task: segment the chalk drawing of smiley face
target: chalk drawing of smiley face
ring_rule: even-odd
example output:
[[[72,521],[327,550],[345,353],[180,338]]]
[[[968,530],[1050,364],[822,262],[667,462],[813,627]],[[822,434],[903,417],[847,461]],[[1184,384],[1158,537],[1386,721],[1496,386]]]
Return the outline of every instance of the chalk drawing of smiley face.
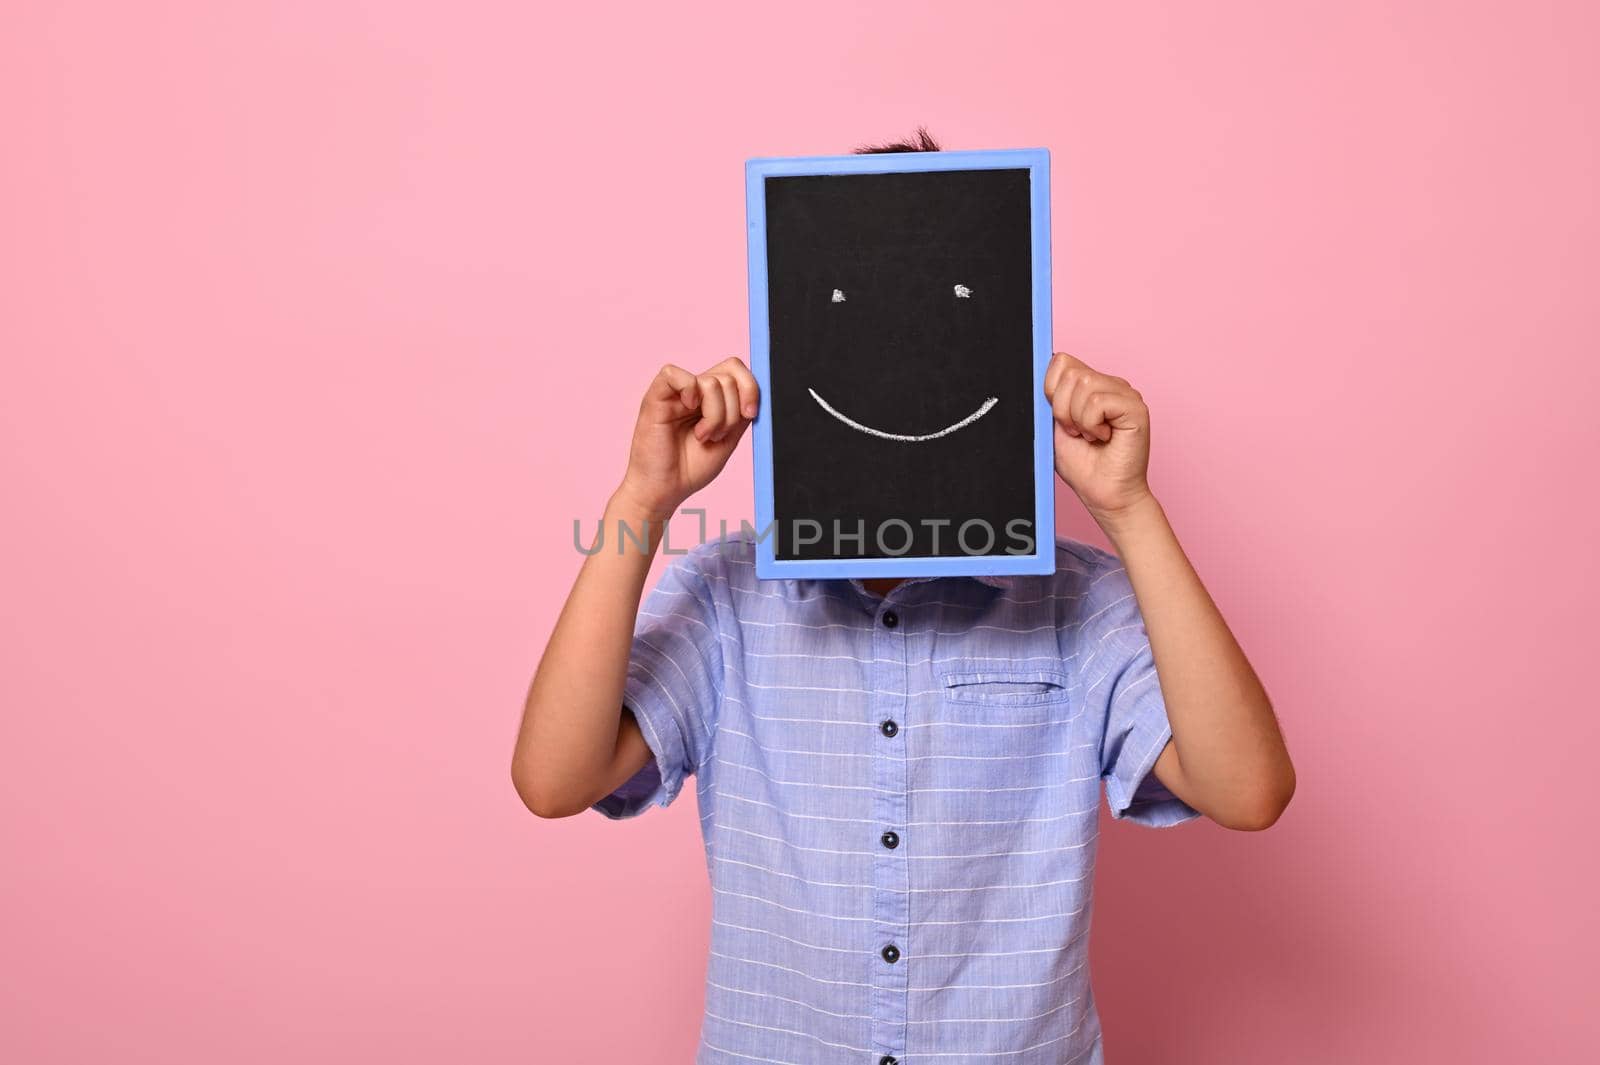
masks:
[[[808,387],[807,391],[822,409],[837,420],[855,430],[878,438],[897,442],[918,443],[945,437],[976,422],[997,405],[998,397],[988,396],[974,411],[956,422],[935,431],[919,434],[897,433],[864,424],[842,413],[830,404],[814,389]],[[972,298],[972,289],[960,283],[953,285],[953,298],[968,299]],[[848,297],[842,290],[836,288],[832,290],[831,303],[845,303]]]

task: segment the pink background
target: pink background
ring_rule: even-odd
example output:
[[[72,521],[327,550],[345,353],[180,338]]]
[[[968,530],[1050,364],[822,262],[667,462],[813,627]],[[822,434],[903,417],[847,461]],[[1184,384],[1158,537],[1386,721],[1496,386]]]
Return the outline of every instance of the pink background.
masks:
[[[925,122],[953,148],[1046,145],[1054,151],[1057,345],[1136,381],[1156,412],[1156,488],[1275,696],[1301,771],[1299,798],[1271,833],[1107,828],[1098,888],[1095,979],[1115,1063],[1579,1062],[1596,1054],[1595,651],[1598,269],[1595,7],[1581,3],[727,5],[723,7],[352,2],[9,5],[0,26],[0,484],[0,694],[0,1060],[28,1062],[688,1062],[699,1022],[709,899],[692,798],[632,823],[535,820],[511,791],[508,756],[525,683],[576,566],[571,519],[591,521],[621,470],[637,393],[661,360],[700,365],[747,348],[740,164],[747,155],[830,153]],[[714,516],[749,513],[748,452],[707,495]],[[1086,518],[1063,492],[1066,530],[1089,538]]]

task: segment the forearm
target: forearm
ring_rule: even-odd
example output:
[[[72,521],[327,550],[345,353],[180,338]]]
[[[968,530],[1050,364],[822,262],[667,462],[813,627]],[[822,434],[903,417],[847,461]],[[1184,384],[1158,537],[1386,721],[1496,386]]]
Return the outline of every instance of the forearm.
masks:
[[[603,546],[585,559],[549,640],[529,690],[513,759],[513,780],[525,803],[536,812],[561,812],[586,805],[589,797],[608,790],[618,754],[623,695],[634,627],[645,581],[667,516],[633,504],[620,492],[609,499],[603,521]],[[637,539],[647,539],[645,548],[619,535],[624,525]]]
[[[1174,738],[1155,766],[1158,778],[1184,801],[1228,828],[1264,828],[1273,822],[1287,804],[1294,788],[1294,771],[1266,692],[1187,557],[1157,500],[1150,495],[1115,515],[1096,515],[1124,564],[1142,614]]]

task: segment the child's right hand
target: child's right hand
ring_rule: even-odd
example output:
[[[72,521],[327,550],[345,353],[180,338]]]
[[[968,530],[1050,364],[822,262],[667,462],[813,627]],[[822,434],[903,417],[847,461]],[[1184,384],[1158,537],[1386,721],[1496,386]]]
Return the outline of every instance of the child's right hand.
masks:
[[[759,408],[759,388],[753,375],[740,359],[731,356],[697,376],[671,363],[663,366],[650,385],[642,401],[632,441],[628,470],[617,493],[646,518],[667,519],[688,497],[706,485],[720,473]]]

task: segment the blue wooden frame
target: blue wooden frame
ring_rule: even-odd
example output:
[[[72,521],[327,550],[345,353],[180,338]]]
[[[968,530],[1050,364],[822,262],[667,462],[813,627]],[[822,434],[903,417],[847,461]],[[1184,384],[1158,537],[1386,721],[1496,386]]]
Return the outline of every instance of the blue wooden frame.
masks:
[[[759,535],[774,528],[772,425],[765,400],[754,424],[753,453],[757,542],[756,575],[761,579],[1043,574],[1055,572],[1053,425],[1051,410],[1043,395],[1043,379],[1053,352],[1049,151],[1043,148],[1026,149],[751,159],[746,164],[751,367],[765,397],[770,394],[770,343],[768,313],[765,184],[767,177],[888,173],[986,169],[1027,169],[1030,173],[1033,294],[1035,553],[1025,555],[940,556],[820,560],[778,560],[772,535]]]

